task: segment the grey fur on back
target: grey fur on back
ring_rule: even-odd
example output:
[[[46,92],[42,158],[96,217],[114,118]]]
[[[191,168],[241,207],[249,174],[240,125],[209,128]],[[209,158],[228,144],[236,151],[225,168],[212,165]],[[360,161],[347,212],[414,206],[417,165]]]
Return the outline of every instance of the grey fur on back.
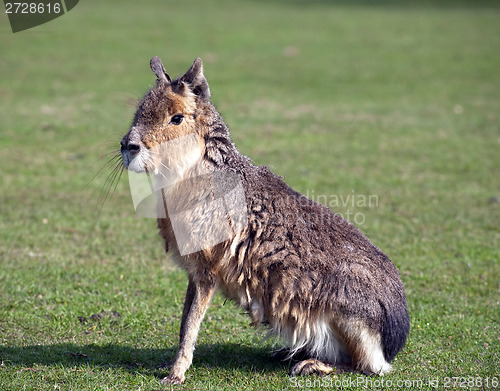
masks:
[[[365,321],[372,328],[382,334],[385,358],[390,362],[403,347],[410,327],[403,285],[397,269],[387,256],[367,239],[358,228],[326,207],[307,198],[289,187],[285,182],[266,167],[256,167],[246,157],[242,157],[236,149],[228,147],[231,143],[229,137],[221,141],[217,131],[217,138],[213,140],[223,158],[219,162],[218,169],[229,169],[239,174],[244,184],[249,216],[249,223],[245,236],[236,247],[235,258],[244,260],[236,268],[249,280],[256,277],[261,285],[265,311],[263,322],[269,322],[276,302],[289,302],[290,308],[296,308],[297,312],[313,314],[318,311],[329,311]],[[225,128],[221,120],[216,129]]]

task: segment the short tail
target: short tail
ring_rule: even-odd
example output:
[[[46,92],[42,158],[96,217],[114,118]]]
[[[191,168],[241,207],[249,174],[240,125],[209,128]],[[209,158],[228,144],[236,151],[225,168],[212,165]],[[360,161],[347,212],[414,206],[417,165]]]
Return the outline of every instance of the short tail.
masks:
[[[389,305],[382,303],[381,304],[384,314],[384,320],[381,331],[383,348],[384,355],[387,362],[391,362],[397,354],[404,346],[410,330],[410,321],[405,299],[404,295],[396,306],[394,302]]]

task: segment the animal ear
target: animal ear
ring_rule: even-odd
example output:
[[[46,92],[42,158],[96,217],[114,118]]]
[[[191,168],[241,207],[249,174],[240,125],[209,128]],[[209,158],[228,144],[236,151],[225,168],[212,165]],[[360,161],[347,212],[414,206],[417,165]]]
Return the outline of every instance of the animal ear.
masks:
[[[150,66],[153,72],[156,76],[159,81],[163,80],[164,81],[168,83],[172,82],[170,77],[167,73],[164,67],[160,58],[156,56],[154,56],[150,61]]]
[[[196,58],[193,63],[189,69],[180,79],[183,82],[187,84],[194,94],[206,99],[210,99],[210,92],[209,88],[208,83],[203,73],[203,64],[201,58]]]

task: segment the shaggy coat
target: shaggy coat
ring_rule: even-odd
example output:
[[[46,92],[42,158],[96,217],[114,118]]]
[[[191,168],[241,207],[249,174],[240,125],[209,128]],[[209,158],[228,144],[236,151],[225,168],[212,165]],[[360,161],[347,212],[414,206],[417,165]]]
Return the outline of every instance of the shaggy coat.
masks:
[[[201,59],[197,59],[185,74],[172,82],[158,57],[151,59],[151,67],[157,78],[156,84],[140,102],[131,127],[121,142],[123,162],[129,170],[158,176],[167,170],[170,184],[157,191],[159,213],[158,227],[167,251],[171,251],[179,265],[187,272],[189,280],[180,329],[180,347],[170,373],[163,383],[182,383],[190,365],[200,324],[216,289],[248,311],[253,325],[265,324],[287,344],[287,357],[300,356],[306,358],[292,367],[292,374],[330,373],[336,365],[348,365],[364,373],[384,374],[391,370],[390,362],[404,346],[410,326],[403,284],[395,265],[352,224],[330,210],[293,190],[267,168],[253,165],[251,161],[240,154],[230,139],[228,128],[210,101],[210,91],[204,75]],[[239,187],[245,209],[243,214],[235,209],[243,203],[225,201],[225,208],[206,213],[195,206],[201,202],[215,202]],[[189,252],[180,243],[173,214],[182,217],[181,225],[193,228],[186,233],[199,241],[197,251]],[[216,221],[225,221],[229,227],[224,240],[218,243],[204,243],[204,239],[220,226]],[[173,151],[158,152],[158,147],[187,136],[192,141]]]

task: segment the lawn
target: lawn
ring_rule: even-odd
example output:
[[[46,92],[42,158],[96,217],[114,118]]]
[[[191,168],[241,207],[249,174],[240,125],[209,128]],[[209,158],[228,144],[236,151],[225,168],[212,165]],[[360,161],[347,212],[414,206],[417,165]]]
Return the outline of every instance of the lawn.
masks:
[[[257,164],[269,166],[294,188],[349,218],[398,265],[406,289],[412,329],[406,346],[394,361],[394,372],[382,379],[344,373],[326,378],[288,378],[290,363],[271,361],[270,353],[278,341],[264,338],[267,330],[251,328],[248,316],[220,295],[216,297],[201,327],[194,362],[181,389],[209,390],[356,389],[495,389],[500,385],[500,3],[481,1],[255,1],[178,1],[86,0],[58,20],[13,35],[5,14],[0,15],[0,390],[161,390],[160,379],[169,372],[158,367],[174,358],[187,279],[163,251],[154,220],[135,216],[125,172],[114,188],[112,160],[132,119],[137,101],[154,81],[148,59],[158,54],[171,76],[182,74],[197,56],[203,59],[214,102],[224,116],[238,149]]]

